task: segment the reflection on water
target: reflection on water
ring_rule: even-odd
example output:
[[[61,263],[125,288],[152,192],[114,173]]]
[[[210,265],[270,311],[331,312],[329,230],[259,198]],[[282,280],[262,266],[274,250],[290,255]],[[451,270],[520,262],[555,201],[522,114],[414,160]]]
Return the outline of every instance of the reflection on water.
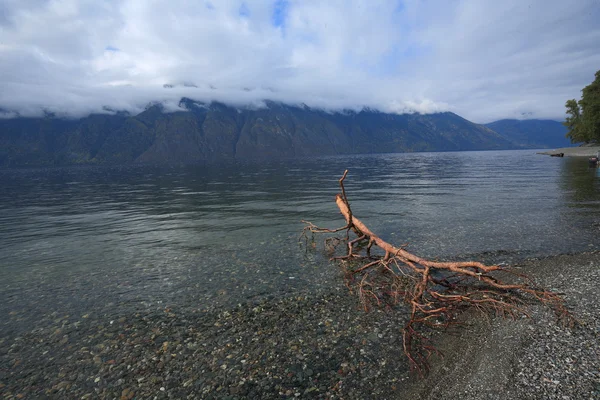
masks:
[[[539,156],[530,151],[503,152],[433,153],[350,156],[225,166],[80,168],[0,170],[0,312],[21,312],[30,316],[50,312],[118,314],[132,310],[175,306],[201,309],[217,302],[236,302],[249,298],[299,290],[315,290],[338,276],[320,253],[306,254],[297,243],[302,218],[333,228],[343,223],[333,201],[338,179],[345,168],[351,169],[346,185],[354,213],[385,238],[398,244],[409,242],[409,249],[425,256],[449,258],[487,253],[496,262],[509,262],[522,257],[596,248],[600,215],[600,179],[596,170],[589,170],[585,159],[561,159]]]
[[[600,168],[590,168],[583,158],[566,158],[563,167],[561,170],[561,188],[570,199],[570,206],[588,209],[592,209],[600,207],[598,200],[598,196],[600,192]]]

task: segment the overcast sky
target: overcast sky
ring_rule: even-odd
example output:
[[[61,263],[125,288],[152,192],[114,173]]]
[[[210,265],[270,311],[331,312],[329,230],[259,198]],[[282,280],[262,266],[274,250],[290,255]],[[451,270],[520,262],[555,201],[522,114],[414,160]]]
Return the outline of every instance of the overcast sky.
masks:
[[[330,109],[372,107],[394,112],[418,112],[452,111],[473,121],[482,123],[504,118],[563,118],[565,100],[580,97],[580,90],[594,79],[594,72],[600,69],[600,0],[489,0],[409,0],[405,1],[351,0],[245,0],[1,0],[0,5],[0,109],[38,116],[43,110],[80,116],[107,107],[139,112],[151,101],[162,101],[172,108],[182,96],[204,101],[217,100],[240,105],[270,99]]]

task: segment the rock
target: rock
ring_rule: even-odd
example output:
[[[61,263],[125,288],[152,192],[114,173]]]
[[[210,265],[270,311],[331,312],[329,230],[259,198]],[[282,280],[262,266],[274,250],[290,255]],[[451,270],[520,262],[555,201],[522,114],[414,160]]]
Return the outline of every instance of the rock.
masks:
[[[126,388],[122,390],[121,395],[121,400],[127,400],[133,397],[135,393],[128,388]]]

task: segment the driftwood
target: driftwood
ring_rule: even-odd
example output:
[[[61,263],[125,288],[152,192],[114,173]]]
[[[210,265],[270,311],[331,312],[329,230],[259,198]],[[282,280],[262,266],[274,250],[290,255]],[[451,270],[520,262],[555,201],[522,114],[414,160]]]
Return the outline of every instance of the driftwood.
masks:
[[[572,325],[574,320],[559,294],[536,286],[528,277],[504,266],[484,264],[476,261],[458,262],[438,262],[418,257],[401,247],[397,247],[383,240],[369,229],[361,220],[354,216],[347,198],[344,185],[347,169],[339,181],[341,193],[336,195],[335,201],[346,222],[345,226],[335,229],[320,228],[304,220],[303,237],[307,239],[313,234],[345,232],[345,238],[328,237],[325,241],[326,247],[331,249],[341,244],[347,244],[347,255],[332,258],[340,263],[344,270],[347,284],[351,291],[356,292],[366,311],[371,306],[395,306],[402,303],[410,308],[410,317],[403,329],[403,343],[404,351],[412,367],[422,375],[428,371],[430,355],[438,352],[431,342],[428,332],[432,329],[443,329],[457,323],[458,312],[468,309],[475,309],[487,316],[497,315],[514,319],[521,315],[528,316],[527,305],[533,302],[539,302],[550,307],[564,323]],[[373,248],[378,248],[383,255],[372,255]],[[351,230],[356,237],[350,239]]]

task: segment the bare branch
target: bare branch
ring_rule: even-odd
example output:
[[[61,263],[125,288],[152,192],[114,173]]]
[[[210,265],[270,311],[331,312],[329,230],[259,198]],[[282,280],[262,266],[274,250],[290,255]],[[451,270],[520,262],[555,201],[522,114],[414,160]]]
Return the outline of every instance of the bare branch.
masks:
[[[455,324],[458,313],[470,308],[477,310],[487,317],[491,314],[514,319],[520,315],[528,316],[527,305],[535,300],[552,308],[560,320],[569,325],[573,325],[575,320],[568,310],[559,294],[535,286],[530,277],[500,265],[487,265],[478,261],[441,262],[424,259],[405,250],[404,246],[396,247],[380,238],[352,213],[344,186],[348,171],[347,169],[339,180],[341,194],[337,194],[335,201],[346,222],[344,227],[333,229],[320,228],[310,222],[303,221],[306,225],[301,233],[305,238],[307,233],[316,234],[346,231],[347,255],[333,258],[346,270],[346,284],[351,291],[356,292],[364,309],[368,310],[370,306],[394,306],[401,303],[409,306],[411,311],[409,320],[403,329],[403,341],[404,351],[412,367],[422,375],[428,371],[428,363],[432,354],[441,354],[435,349],[426,333],[426,329],[444,329]],[[371,256],[371,250],[374,245],[384,251],[384,256]],[[349,236],[350,230],[357,236],[353,240]],[[356,268],[357,260],[367,260]],[[330,246],[332,241],[330,237],[326,242],[326,246]],[[342,241],[338,238],[334,239],[336,245]]]

